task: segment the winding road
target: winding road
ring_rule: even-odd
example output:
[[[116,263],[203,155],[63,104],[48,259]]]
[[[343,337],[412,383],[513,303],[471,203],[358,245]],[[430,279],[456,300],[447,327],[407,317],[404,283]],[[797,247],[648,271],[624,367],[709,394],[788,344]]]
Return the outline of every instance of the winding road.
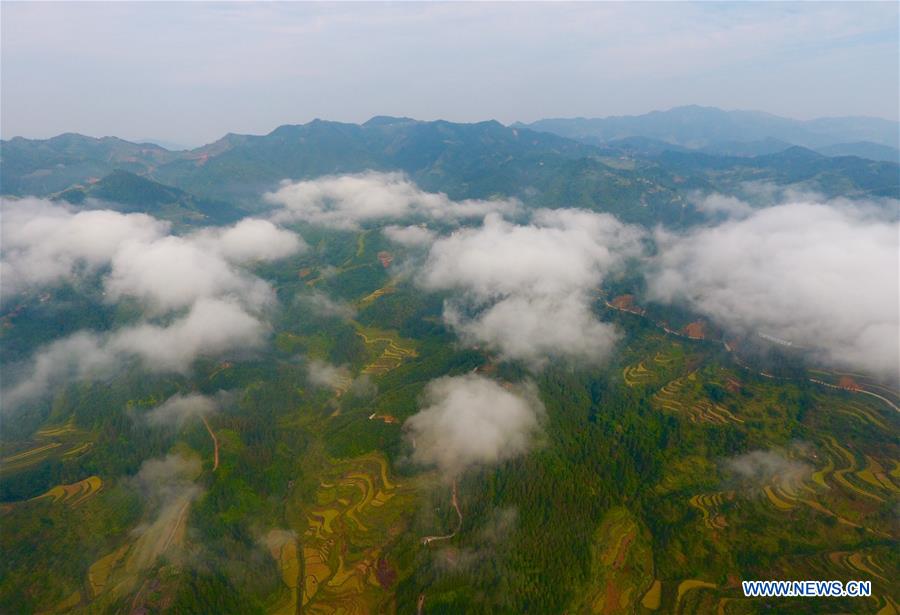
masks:
[[[452,486],[452,492],[451,503],[457,513],[458,519],[458,524],[456,529],[452,533],[444,535],[426,536],[421,539],[422,545],[428,545],[435,541],[451,539],[460,531],[463,522],[463,518],[458,501],[458,490],[457,481],[454,479]]]
[[[218,440],[209,423],[205,416],[200,416],[203,422],[206,429],[211,437],[213,441],[214,447],[214,464],[212,470],[214,472],[216,471],[219,465],[219,444]]]
[[[826,387],[852,393],[860,393],[872,396],[886,403],[895,411],[900,412],[900,408],[890,400],[878,394],[859,386],[856,388],[847,388],[836,385],[814,378],[808,378],[808,381]],[[734,357],[735,361],[740,367],[764,377],[772,379],[789,380],[793,378],[775,376],[766,372],[758,371],[741,361],[732,347],[726,342],[722,340],[725,349]],[[694,339],[679,332],[669,329],[664,323],[651,320],[654,324],[668,333],[682,338],[694,340]],[[644,318],[645,314],[624,309],[617,307],[609,302],[605,301],[605,305],[611,309],[635,315]]]

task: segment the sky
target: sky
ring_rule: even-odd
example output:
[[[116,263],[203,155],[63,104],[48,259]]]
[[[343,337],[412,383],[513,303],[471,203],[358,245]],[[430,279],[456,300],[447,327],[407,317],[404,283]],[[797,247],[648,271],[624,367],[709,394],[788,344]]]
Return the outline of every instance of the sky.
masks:
[[[0,132],[5,140],[16,135],[42,139],[65,132],[197,146],[232,132],[263,134],[280,125],[322,119],[360,123],[377,114],[467,122],[494,119],[506,123],[552,117],[630,115],[687,104],[759,110],[795,118],[860,115],[899,119],[900,3],[425,3],[1,3],[0,8]]]

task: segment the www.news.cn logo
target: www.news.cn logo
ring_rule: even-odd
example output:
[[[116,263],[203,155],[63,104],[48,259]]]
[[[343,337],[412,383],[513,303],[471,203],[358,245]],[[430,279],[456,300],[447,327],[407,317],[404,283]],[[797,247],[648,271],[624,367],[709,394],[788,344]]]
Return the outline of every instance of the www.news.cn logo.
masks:
[[[828,581],[742,581],[742,587],[745,597],[871,597],[871,581],[849,581],[845,583],[836,580]]]

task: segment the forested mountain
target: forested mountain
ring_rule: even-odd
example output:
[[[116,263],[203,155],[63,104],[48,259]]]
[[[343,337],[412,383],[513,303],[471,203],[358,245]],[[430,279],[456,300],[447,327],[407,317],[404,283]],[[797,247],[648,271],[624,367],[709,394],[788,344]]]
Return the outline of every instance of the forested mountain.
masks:
[[[227,202],[196,197],[180,189],[165,185],[124,170],[116,170],[101,179],[83,185],[77,184],[51,196],[56,200],[83,206],[88,199],[103,201],[94,206],[101,206],[125,213],[145,213],[186,224],[200,225],[232,222],[244,216],[236,207]]]
[[[171,152],[156,146],[133,144],[113,138],[96,139],[70,134],[44,141],[16,139],[1,143],[2,193],[48,195],[62,192],[74,184],[87,185],[120,169],[187,192],[205,200],[226,201],[249,210],[261,208],[260,195],[276,188],[282,179],[301,180],[328,174],[357,173],[368,170],[404,172],[425,190],[444,192],[452,198],[515,197],[534,206],[575,206],[614,213],[629,221],[678,225],[695,220],[686,196],[696,190],[732,191],[738,183],[749,181],[795,184],[833,196],[873,195],[900,196],[900,175],[897,164],[847,157],[829,157],[763,145],[759,152],[769,152],[752,158],[744,145],[721,146],[722,150],[738,156],[708,152],[703,155],[672,155],[680,149],[655,140],[629,138],[596,145],[523,128],[506,127],[494,121],[471,124],[417,121],[404,118],[377,117],[361,125],[316,120],[307,124],[282,126],[263,136],[229,134],[212,144],[186,152]],[[126,200],[125,193],[118,199],[113,188],[109,200]]]

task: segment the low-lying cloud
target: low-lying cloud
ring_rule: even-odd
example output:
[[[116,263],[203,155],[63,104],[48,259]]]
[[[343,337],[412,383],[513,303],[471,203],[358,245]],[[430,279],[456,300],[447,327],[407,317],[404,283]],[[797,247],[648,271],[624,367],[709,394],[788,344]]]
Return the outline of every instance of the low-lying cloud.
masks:
[[[183,535],[186,530],[187,517],[190,506],[202,493],[202,489],[194,482],[201,472],[200,460],[178,454],[145,461],[133,481],[145,498],[151,519],[133,530],[137,538],[129,555],[128,566],[131,570],[143,570],[150,567],[164,553],[168,554],[178,543],[178,534]]]
[[[793,490],[802,484],[805,478],[809,476],[813,470],[811,466],[801,461],[789,458],[784,451],[774,450],[756,450],[726,460],[725,465],[726,469],[740,481],[759,487],[768,484],[776,484],[784,489]]]
[[[435,242],[430,251],[420,282],[426,289],[458,291],[459,295],[446,301],[445,320],[469,343],[483,343],[500,352],[504,358],[523,360],[538,368],[552,357],[568,357],[594,363],[607,357],[618,337],[616,329],[611,325],[597,321],[591,310],[591,291],[598,287],[606,275],[641,253],[641,230],[619,222],[610,215],[570,209],[536,211],[528,225],[513,224],[496,215],[488,215],[481,227],[460,230]]]
[[[366,172],[361,174],[323,177],[311,180],[296,182],[284,181],[277,191],[265,194],[265,200],[282,208],[272,216],[275,221],[302,221],[333,228],[353,230],[368,222],[416,217],[421,219],[454,221],[470,218],[479,218],[490,212],[513,213],[521,206],[517,200],[472,200],[454,201],[442,193],[429,193],[421,190],[401,173]]]
[[[390,225],[382,228],[382,233],[391,241],[409,247],[421,247],[430,246],[435,240],[437,236],[435,232],[423,226],[402,226]]]
[[[136,298],[156,309],[165,310],[188,306],[201,297],[238,296],[246,305],[259,307],[271,299],[269,286],[235,265],[275,260],[306,249],[300,237],[265,220],[245,219],[230,227],[204,230],[185,236],[170,236],[170,225],[145,214],[125,214],[108,210],[76,211],[66,206],[41,199],[28,198],[2,201],[2,289],[4,297],[74,277],[80,273],[110,268],[103,281],[108,301],[116,301],[127,296]]]
[[[168,232],[170,225],[145,214],[126,214],[105,210],[83,211],[77,212],[43,199],[26,198],[14,200],[0,199],[3,221],[0,233],[2,240],[1,282],[3,296],[8,297],[30,287],[38,287],[72,277],[80,270],[95,270],[106,264],[124,243],[131,241],[142,243],[154,241]]]
[[[93,377],[102,378],[118,372],[124,365],[136,360],[146,369],[157,372],[186,372],[198,356],[216,356],[228,352],[242,353],[258,349],[265,343],[269,330],[268,326],[243,310],[240,306],[225,301],[204,299],[195,303],[188,313],[166,325],[144,323],[101,334],[82,331],[54,342],[38,350],[32,358],[18,370],[24,376],[3,394],[4,407],[14,407],[23,402],[39,397],[52,388],[70,382]]]
[[[421,410],[405,422],[404,429],[413,446],[412,461],[427,466],[436,466],[445,479],[453,480],[469,467],[494,464],[524,454],[532,445],[540,430],[540,420],[545,410],[533,385],[502,386],[494,381],[475,374],[441,378],[429,383],[424,391]]]
[[[684,304],[737,333],[771,335],[812,351],[817,358],[833,365],[855,367],[896,377],[900,369],[900,227],[895,220],[887,220],[879,210],[844,201],[839,203],[798,202],[759,209],[740,218],[681,234],[657,231],[659,252],[647,277],[650,299]]]
[[[123,364],[136,359],[149,370],[184,372],[197,357],[260,348],[270,331],[264,315],[276,299],[270,286],[243,267],[250,263],[275,260],[306,249],[300,237],[265,220],[245,219],[230,227],[205,229],[187,236],[171,236],[169,224],[143,214],[124,214],[113,211],[79,211],[41,199],[3,200],[2,290],[5,297],[86,274],[100,272],[105,302],[136,299],[148,318],[107,333],[80,332],[39,349],[27,364],[15,370],[24,376],[12,387],[4,391],[4,405],[13,406],[47,392],[49,388],[73,379],[113,374]]]
[[[332,317],[343,319],[353,319],[356,315],[356,310],[351,304],[341,301],[336,300],[321,291],[314,291],[311,293],[306,293],[297,296],[297,301],[319,316]]]
[[[307,375],[311,383],[316,386],[327,388],[339,388],[343,386],[348,386],[352,378],[350,371],[346,366],[335,366],[323,361],[312,359],[307,363]]]
[[[180,426],[194,418],[203,418],[216,412],[218,408],[218,402],[214,397],[200,394],[193,393],[188,395],[180,394],[174,395],[158,406],[152,409],[145,415],[148,422],[155,425],[169,425]]]
[[[503,548],[515,530],[518,520],[518,511],[514,508],[508,507],[491,511],[481,527],[475,533],[470,546],[465,548],[447,547],[434,551],[434,561],[437,566],[446,571],[457,573],[474,573],[481,570],[483,566],[490,566],[492,562],[498,555],[498,550]]]

